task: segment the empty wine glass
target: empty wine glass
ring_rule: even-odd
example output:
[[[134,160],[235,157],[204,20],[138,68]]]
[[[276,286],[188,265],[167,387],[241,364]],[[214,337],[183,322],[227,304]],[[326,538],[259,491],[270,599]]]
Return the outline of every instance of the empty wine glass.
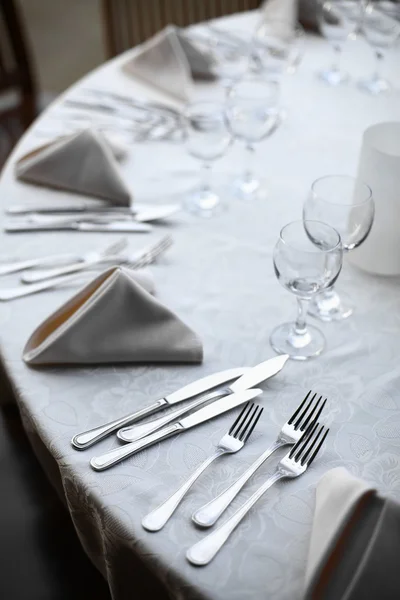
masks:
[[[303,208],[303,217],[305,221],[312,220],[320,220],[334,227],[340,233],[344,254],[359,246],[367,237],[372,227],[374,216],[374,203],[371,190],[368,185],[353,177],[344,175],[334,175],[320,178],[313,183]],[[315,297],[309,308],[309,313],[325,321],[341,320],[350,316],[354,310],[350,302],[339,296],[332,286],[327,290]]]
[[[276,130],[280,123],[279,110],[279,86],[277,82],[271,81],[263,81],[255,77],[248,77],[241,80],[229,90],[227,96],[226,115],[230,130],[236,139],[245,141],[249,162],[253,159],[253,155],[255,150],[254,145],[271,135]],[[249,166],[243,175],[234,182],[235,193],[242,199],[251,199],[257,194],[261,187],[261,183],[253,174]]]
[[[288,224],[281,230],[279,239],[274,249],[273,256],[274,269],[279,282],[284,288],[295,294],[298,304],[298,314],[295,322],[281,325],[274,329],[270,337],[270,342],[274,350],[280,354],[287,353],[293,360],[306,360],[320,354],[325,346],[325,338],[318,328],[306,324],[307,311],[310,300],[319,292],[332,285],[336,280],[340,272],[342,264],[342,250],[340,237],[337,231],[325,223],[314,221],[303,221],[299,220]]]
[[[400,36],[400,23],[385,10],[389,2],[372,2],[367,4],[363,13],[362,30],[368,42],[374,50],[376,59],[376,70],[370,79],[359,81],[359,87],[364,90],[372,94],[378,94],[389,91],[392,88],[390,82],[382,76],[381,71],[386,50],[393,46]]]
[[[247,35],[241,31],[225,30],[210,26],[209,29],[209,50],[214,62],[213,67],[213,71],[217,76],[224,87],[230,87],[248,72],[250,59],[252,48]]]
[[[259,67],[270,75],[280,76],[286,72],[292,74],[296,71],[303,57],[305,44],[305,33],[303,27],[299,24],[292,24],[291,22],[277,19],[269,19],[262,22],[257,28],[254,34],[254,51]]]
[[[319,73],[319,77],[329,85],[336,86],[348,81],[348,74],[341,70],[340,62],[343,45],[349,37],[353,36],[359,27],[362,11],[359,0],[318,0],[318,21],[321,32],[332,44],[335,55],[335,59],[332,66],[323,70]]]
[[[224,105],[214,102],[198,102],[189,106],[185,113],[185,140],[188,151],[192,156],[203,161],[203,178],[199,189],[194,192],[187,198],[186,205],[190,211],[204,217],[211,217],[221,206],[220,198],[212,188],[210,184],[211,163],[225,154],[233,138],[226,127],[225,110]]]

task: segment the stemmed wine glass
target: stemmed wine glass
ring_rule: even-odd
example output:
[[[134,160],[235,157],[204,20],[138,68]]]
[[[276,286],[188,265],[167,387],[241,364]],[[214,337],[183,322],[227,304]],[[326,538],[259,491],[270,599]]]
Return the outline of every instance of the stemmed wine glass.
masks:
[[[236,139],[245,141],[249,162],[253,157],[255,144],[272,135],[280,124],[279,107],[279,86],[277,82],[260,79],[256,77],[246,77],[230,88],[227,95],[226,116],[230,130]],[[253,174],[249,166],[241,178],[235,181],[235,192],[242,199],[248,200],[256,196],[261,187],[261,183]]]
[[[246,34],[240,31],[234,31],[230,29],[226,31],[214,27],[210,27],[209,44],[209,49],[214,62],[213,71],[217,76],[224,87],[229,88],[237,81],[241,79],[248,71],[252,49],[251,45]]]
[[[348,38],[355,34],[359,26],[362,12],[361,4],[359,0],[318,0],[318,21],[321,32],[332,44],[335,55],[335,59],[332,66],[323,70],[319,73],[319,77],[328,84],[332,86],[336,86],[348,81],[348,75],[340,69],[340,60],[342,52],[342,47]]]
[[[360,246],[367,237],[372,227],[374,216],[374,203],[371,190],[368,185],[353,177],[344,175],[334,175],[320,178],[313,183],[303,208],[303,217],[304,221],[313,220],[320,220],[334,227],[340,233],[344,254]],[[341,320],[350,316],[353,311],[351,304],[339,296],[332,285],[322,293],[315,297],[309,308],[309,313],[325,321]]]
[[[187,198],[186,205],[188,210],[204,217],[211,217],[221,206],[220,198],[210,185],[210,175],[212,162],[224,155],[232,141],[232,137],[226,125],[225,106],[217,102],[205,101],[192,104],[186,109],[184,121],[185,125],[185,140],[188,151],[192,156],[203,161],[203,173],[202,182],[199,189],[194,192]]]
[[[381,76],[381,69],[384,58],[384,52],[395,44],[400,37],[400,23],[392,16],[385,11],[388,2],[371,2],[366,5],[363,15],[362,26],[362,30],[368,42],[375,52],[376,62],[376,70],[370,79],[359,81],[359,87],[365,91],[375,95],[391,90],[390,82]]]
[[[295,294],[298,304],[298,314],[295,322],[281,325],[274,329],[270,337],[270,342],[274,350],[279,354],[287,353],[293,360],[306,360],[320,354],[325,347],[325,338],[318,328],[306,325],[307,310],[310,300],[319,292],[332,285],[336,280],[340,272],[342,264],[342,250],[340,237],[337,231],[325,223],[317,221],[303,221],[299,220],[288,224],[281,230],[279,239],[274,249],[273,258],[274,269],[278,280],[284,288]]]
[[[263,21],[257,28],[253,36],[254,52],[259,67],[269,75],[278,77],[286,72],[291,74],[295,73],[303,57],[305,44],[305,33],[303,27],[299,24],[294,24],[288,21],[276,19],[269,19]]]

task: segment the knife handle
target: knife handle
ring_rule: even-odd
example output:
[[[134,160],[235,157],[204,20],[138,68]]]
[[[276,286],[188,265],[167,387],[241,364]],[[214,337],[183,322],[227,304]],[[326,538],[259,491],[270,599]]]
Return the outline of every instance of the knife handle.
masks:
[[[185,428],[178,422],[158,431],[143,439],[112,450],[107,453],[91,459],[90,464],[93,469],[97,471],[102,471],[118,463],[124,459],[157,442],[162,440],[183,430]]]
[[[72,438],[71,443],[76,449],[85,449],[91,446],[120,428],[142,418],[149,415],[158,410],[165,405],[169,403],[163,398],[162,398],[151,405],[126,416],[110,422],[104,425],[93,428],[85,432],[79,433]]]
[[[119,439],[125,442],[131,442],[139,440],[146,436],[163,427],[172,421],[176,421],[180,417],[189,411],[207,402],[221,397],[227,395],[231,392],[230,388],[221,388],[219,389],[201,396],[183,407],[170,412],[165,416],[154,419],[147,423],[140,425],[134,425],[130,427],[124,427],[118,431],[117,436]]]

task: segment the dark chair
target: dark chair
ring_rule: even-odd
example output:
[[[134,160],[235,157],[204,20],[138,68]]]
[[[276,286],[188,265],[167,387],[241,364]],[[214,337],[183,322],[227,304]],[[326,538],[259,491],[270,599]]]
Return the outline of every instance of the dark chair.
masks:
[[[102,0],[106,49],[109,58],[113,57],[144,41],[170,23],[183,27],[199,22],[238,12],[256,9],[260,4],[260,0]]]
[[[89,560],[81,547],[68,512],[46,478],[32,451],[22,427],[17,406],[10,404],[0,408],[0,527],[1,535],[0,598],[6,600],[110,600],[108,585]]]
[[[30,124],[36,116],[36,90],[31,63],[22,21],[18,9],[13,0],[0,0],[0,135],[0,166],[22,133]]]

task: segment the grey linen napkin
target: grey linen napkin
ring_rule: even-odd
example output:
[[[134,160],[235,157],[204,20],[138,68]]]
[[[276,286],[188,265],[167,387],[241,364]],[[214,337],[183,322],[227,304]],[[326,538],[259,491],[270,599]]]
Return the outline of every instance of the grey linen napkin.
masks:
[[[212,69],[213,61],[210,55],[199,50],[184,34],[177,26],[169,25],[143,44],[138,51],[123,67],[125,72],[139,78],[171,96],[176,100],[185,103],[191,98],[193,79],[210,79],[214,77]]]
[[[312,529],[306,576],[306,600],[365,600],[379,598],[379,600],[393,600],[400,597],[400,573],[398,561],[400,550],[400,505],[391,500],[380,497],[372,487],[349,474],[346,469],[340,467],[329,471],[319,482],[316,492],[316,505]]]
[[[122,150],[109,141],[99,132],[93,129],[86,129],[72,135],[59,138],[52,142],[38,148],[19,159],[15,166],[15,173],[17,178],[27,182],[90,196],[108,201],[113,204],[123,206],[129,206],[131,202],[131,194],[120,174],[116,157],[121,158]]]
[[[130,362],[143,362],[152,363],[167,362],[196,363],[202,361],[202,345],[197,335],[172,312],[152,296],[144,287],[152,291],[151,282],[138,272],[121,267],[112,267],[103,272],[42,323],[31,335],[23,351],[23,360],[30,365],[71,364],[92,364]]]

